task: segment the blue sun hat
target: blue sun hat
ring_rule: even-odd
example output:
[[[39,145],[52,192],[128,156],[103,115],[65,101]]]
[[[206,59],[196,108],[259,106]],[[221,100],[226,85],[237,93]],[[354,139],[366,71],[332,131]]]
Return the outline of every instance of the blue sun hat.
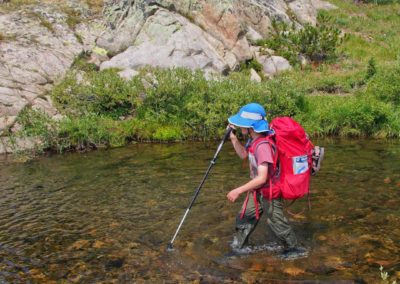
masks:
[[[255,103],[251,103],[242,107],[236,115],[230,117],[228,120],[229,123],[236,126],[246,128],[253,128],[254,131],[258,133],[266,132],[270,130],[268,122],[265,118],[266,114],[265,109],[259,104]]]

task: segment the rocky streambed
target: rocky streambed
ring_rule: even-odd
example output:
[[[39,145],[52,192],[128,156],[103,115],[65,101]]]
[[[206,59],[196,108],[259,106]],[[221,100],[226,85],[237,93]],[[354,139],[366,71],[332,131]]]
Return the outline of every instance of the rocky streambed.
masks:
[[[174,244],[175,251],[167,253],[166,248],[184,212],[214,153],[216,146],[201,143],[162,145],[147,145],[139,144],[112,150],[41,158],[21,165],[0,160],[0,283],[52,283],[61,282],[74,283],[191,282],[230,283],[380,283],[380,265],[389,275],[390,282],[400,278],[400,232],[399,191],[400,181],[398,157],[400,150],[399,142],[388,142],[353,140],[323,140],[316,143],[326,147],[326,155],[321,172],[312,180],[311,193],[312,210],[290,217],[300,243],[309,251],[309,257],[287,261],[279,257],[279,245],[268,230],[264,216],[249,242],[260,250],[246,255],[230,255],[230,249],[235,219],[244,197],[234,204],[225,199],[229,190],[248,179],[247,167],[243,168],[241,162],[230,145],[226,145],[189,214]],[[307,201],[297,201],[291,212],[300,212],[305,208]]]

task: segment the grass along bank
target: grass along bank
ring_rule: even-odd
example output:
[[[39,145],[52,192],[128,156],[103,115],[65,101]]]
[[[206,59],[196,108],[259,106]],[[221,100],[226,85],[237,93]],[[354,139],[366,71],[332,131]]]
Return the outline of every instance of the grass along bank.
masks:
[[[123,80],[117,74],[118,70],[97,71],[82,58],[76,61],[73,68],[62,82],[54,88],[51,94],[53,101],[65,118],[57,122],[51,121],[45,115],[27,108],[17,120],[23,128],[14,136],[39,138],[42,142],[38,150],[50,149],[61,152],[69,149],[80,150],[91,148],[120,146],[133,141],[171,141],[193,139],[213,139],[219,137],[225,126],[227,117],[238,110],[239,106],[255,100],[266,107],[269,119],[279,115],[289,115],[300,121],[312,136],[336,135],[358,137],[400,137],[400,131],[400,41],[400,4],[381,5],[367,4],[355,4],[351,1],[336,1],[332,2],[340,8],[329,12],[333,25],[346,33],[346,39],[337,49],[337,59],[323,63],[311,64],[303,68],[295,66],[294,70],[259,83],[251,82],[245,72],[235,72],[226,77],[217,77],[213,80],[206,80],[201,72],[193,72],[185,69],[163,70],[150,68],[144,69],[130,81]]]
[[[20,114],[18,121],[22,126],[22,130],[16,134],[22,137],[35,137],[44,142],[39,150],[50,149],[62,152],[66,150],[84,150],[89,148],[122,146],[132,141],[168,141],[219,138],[225,128],[227,117],[248,102],[257,101],[267,107],[268,119],[282,115],[289,115],[300,121],[311,135],[373,136],[386,137],[399,137],[400,131],[399,109],[396,95],[400,90],[400,85],[394,86],[391,81],[400,73],[400,65],[381,75],[377,74],[367,80],[363,89],[350,96],[330,95],[309,95],[309,89],[299,86],[289,73],[261,83],[256,83],[249,80],[247,74],[235,73],[219,80],[206,80],[202,73],[183,69],[166,70],[156,69],[143,69],[140,75],[127,82],[119,77],[116,70],[92,71],[84,73],[77,82],[76,77],[79,72],[73,70],[61,84],[54,88],[52,95],[53,100],[65,118],[57,122],[51,120],[44,114],[28,108]],[[391,93],[375,92],[391,85]]]

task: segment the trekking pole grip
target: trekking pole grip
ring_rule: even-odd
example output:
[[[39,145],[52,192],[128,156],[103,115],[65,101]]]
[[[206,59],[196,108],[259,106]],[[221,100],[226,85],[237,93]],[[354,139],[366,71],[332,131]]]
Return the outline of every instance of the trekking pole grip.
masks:
[[[223,138],[223,142],[225,142],[228,138],[230,135],[230,134],[234,129],[230,126],[228,126],[226,130]]]
[[[233,128],[229,126],[228,126],[225,132],[222,140],[219,145],[215,154],[211,162],[211,164],[214,164],[220,151],[221,151],[223,145],[230,135],[230,134],[233,130]]]

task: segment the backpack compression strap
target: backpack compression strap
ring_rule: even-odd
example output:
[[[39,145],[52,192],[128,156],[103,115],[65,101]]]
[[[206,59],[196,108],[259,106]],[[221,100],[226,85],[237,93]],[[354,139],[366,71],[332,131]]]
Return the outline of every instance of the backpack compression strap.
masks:
[[[252,191],[253,195],[254,202],[256,213],[256,218],[258,221],[260,217],[259,214],[259,210],[257,198],[256,193],[256,191]],[[249,199],[250,191],[248,191],[246,197],[245,201],[244,202],[242,207],[242,211],[240,217],[240,219],[243,219],[247,206],[248,201]]]

